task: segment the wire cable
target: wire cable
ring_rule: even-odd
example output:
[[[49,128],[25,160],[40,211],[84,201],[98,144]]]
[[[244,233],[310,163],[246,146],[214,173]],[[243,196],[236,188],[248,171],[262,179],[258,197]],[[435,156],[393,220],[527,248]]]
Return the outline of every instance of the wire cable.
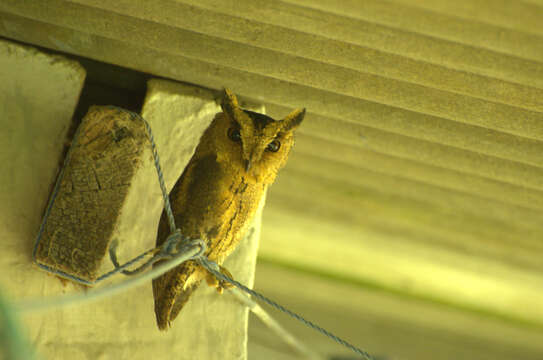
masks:
[[[80,293],[44,298],[21,300],[16,304],[16,308],[19,312],[28,313],[46,311],[54,308],[77,305],[96,301],[125,291],[132,288],[148,282],[188,260],[199,258],[205,251],[207,247],[202,240],[198,239],[184,244],[178,253],[169,261],[162,263],[150,270],[129,278],[121,282],[108,286],[106,286]]]

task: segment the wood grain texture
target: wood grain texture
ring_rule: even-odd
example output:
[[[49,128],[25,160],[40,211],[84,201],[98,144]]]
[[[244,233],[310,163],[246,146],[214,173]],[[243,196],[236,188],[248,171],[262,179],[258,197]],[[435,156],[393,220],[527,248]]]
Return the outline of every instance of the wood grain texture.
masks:
[[[73,276],[92,282],[100,275],[98,271],[107,252],[135,172],[141,164],[143,149],[149,145],[143,124],[140,120],[116,109],[92,107],[79,125],[79,135],[77,141],[72,145],[70,162],[64,170],[64,174],[36,253],[36,260],[40,263]]]

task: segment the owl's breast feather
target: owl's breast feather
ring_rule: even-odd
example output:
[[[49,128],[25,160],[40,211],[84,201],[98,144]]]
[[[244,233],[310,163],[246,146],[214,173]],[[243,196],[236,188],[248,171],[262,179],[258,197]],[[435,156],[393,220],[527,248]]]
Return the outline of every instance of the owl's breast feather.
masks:
[[[199,158],[196,153],[171,193],[176,221],[183,234],[192,238],[201,237],[209,246],[207,255],[213,260],[221,261],[233,251],[244,231],[254,215],[264,191],[264,186],[258,183],[256,179],[217,162],[216,156],[210,154]]]

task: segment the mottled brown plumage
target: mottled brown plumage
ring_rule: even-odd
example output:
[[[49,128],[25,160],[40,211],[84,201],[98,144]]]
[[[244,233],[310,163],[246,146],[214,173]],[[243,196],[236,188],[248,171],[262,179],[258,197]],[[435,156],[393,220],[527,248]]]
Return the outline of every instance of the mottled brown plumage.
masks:
[[[206,256],[220,265],[229,254],[234,250],[254,215],[267,186],[274,181],[278,171],[285,163],[294,140],[293,133],[304,118],[305,109],[296,110],[282,120],[276,121],[268,116],[241,109],[235,96],[226,89],[221,106],[223,112],[217,114],[209,127],[203,134],[192,158],[170,193],[170,199],[175,220],[183,235],[204,240],[208,246]],[[209,284],[221,290],[224,286],[203,268],[193,261],[188,261],[166,273],[153,281],[153,289],[157,322],[159,329],[166,330],[202,280],[206,278]],[[163,243],[170,232],[164,211],[160,220],[156,242],[157,246]]]

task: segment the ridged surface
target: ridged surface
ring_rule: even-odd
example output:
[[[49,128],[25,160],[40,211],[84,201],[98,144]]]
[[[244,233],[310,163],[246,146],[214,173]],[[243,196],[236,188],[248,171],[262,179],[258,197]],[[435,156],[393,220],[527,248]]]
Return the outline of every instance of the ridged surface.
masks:
[[[438,0],[407,1],[303,0],[272,1],[256,0],[117,1],[101,0],[52,1],[4,0],[0,2],[0,35],[181,81],[217,89],[227,86],[243,97],[264,103],[272,116],[284,116],[291,108],[305,106],[309,111],[291,159],[270,192],[264,219],[261,255],[313,267],[344,276],[377,283],[384,287],[475,309],[480,309],[543,327],[543,261],[543,27],[543,1]]]

